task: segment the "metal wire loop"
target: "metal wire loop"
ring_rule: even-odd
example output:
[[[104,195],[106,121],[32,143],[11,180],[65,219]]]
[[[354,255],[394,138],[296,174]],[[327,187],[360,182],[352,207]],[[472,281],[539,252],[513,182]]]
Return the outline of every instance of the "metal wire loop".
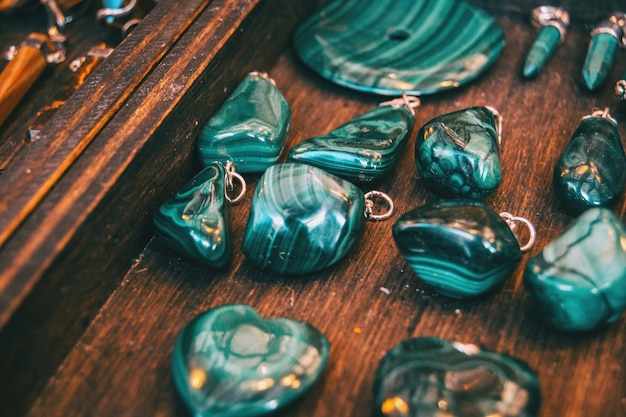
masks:
[[[364,214],[367,219],[377,221],[388,219],[393,214],[394,210],[394,204],[392,199],[386,194],[380,191],[372,190],[365,194],[365,205]],[[386,204],[387,210],[379,214],[375,214],[373,210],[375,205],[374,199],[377,198],[382,199]]]
[[[505,221],[509,227],[513,232],[520,245],[520,251],[525,252],[532,248],[536,240],[536,228],[528,219],[521,217],[514,216],[510,213],[506,212],[503,212],[499,214]],[[518,223],[524,224],[527,228],[529,232],[529,236],[528,241],[524,245],[519,241],[519,237],[515,232],[516,227]]]
[[[234,163],[232,161],[228,161],[225,168],[226,172],[225,185],[225,197],[231,204],[235,204],[242,200],[246,192],[247,186],[244,178],[240,174],[236,172]],[[239,182],[240,186],[240,190],[239,194],[232,199],[228,193],[233,191],[235,189],[233,179],[235,179]]]

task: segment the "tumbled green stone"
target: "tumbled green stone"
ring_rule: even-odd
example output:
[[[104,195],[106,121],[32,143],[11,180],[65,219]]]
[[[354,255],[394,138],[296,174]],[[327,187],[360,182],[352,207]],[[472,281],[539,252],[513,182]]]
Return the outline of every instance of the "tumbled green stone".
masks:
[[[417,134],[415,149],[416,165],[422,179],[434,189],[446,196],[470,198],[482,198],[494,192],[501,182],[501,172],[496,121],[493,112],[484,107],[474,107],[438,116],[424,124]]]
[[[587,52],[582,71],[582,77],[586,87],[590,90],[594,90],[604,82],[610,70],[618,44],[618,40],[612,35],[608,33],[600,33],[592,36]]]
[[[291,111],[283,95],[269,79],[257,73],[249,73],[242,82],[202,129],[199,136],[198,147],[200,158],[203,164],[207,165],[214,161],[225,163],[230,160],[234,163],[238,173],[261,172],[271,165],[277,162],[284,147],[291,120]]]
[[[473,345],[462,344],[431,337],[420,337],[403,341],[388,352],[380,362],[376,372],[374,381],[375,415],[381,417],[385,416],[402,417],[496,417],[533,417],[538,415],[541,401],[541,391],[537,376],[524,361],[509,355],[481,349]]]
[[[545,66],[548,60],[555,50],[559,43],[561,38],[561,35],[558,29],[552,25],[545,25],[540,29],[536,38],[527,55],[523,70],[523,75],[528,78],[535,78]]]
[[[618,128],[610,119],[603,117],[589,117],[582,120],[572,137],[567,147],[555,165],[553,176],[553,185],[555,193],[567,211],[577,214],[592,207],[606,207],[616,201],[622,193],[626,180],[626,158]]]
[[[154,216],[154,223],[156,235],[171,248],[210,267],[217,268],[221,267],[228,263],[231,257],[232,249],[229,216],[229,206],[225,197],[225,167],[217,162],[209,165],[200,172],[171,198],[162,205]]]
[[[541,320],[560,330],[573,331],[587,331],[616,320],[626,308],[626,228],[619,218],[606,208],[594,208],[583,213],[566,232],[546,246],[542,251],[528,262],[525,269],[523,281],[529,297],[539,310]]]
[[[307,323],[289,319],[264,319],[252,307],[245,305],[227,305],[212,309],[196,317],[183,328],[176,341],[172,356],[172,367],[174,383],[182,399],[195,417],[244,417],[265,414],[283,406],[303,395],[318,379],[328,360],[330,346],[326,338],[319,330]]]
[[[288,161],[305,163],[325,170],[330,173],[351,181],[370,181],[379,180],[391,174],[400,157],[405,144],[409,137],[414,125],[414,116],[406,106],[399,106],[381,105],[357,117],[327,134],[308,139],[295,146],[288,155]]]
[[[449,200],[419,207],[400,216],[394,224],[392,232],[397,247],[419,278],[440,293],[453,298],[466,298],[480,295],[490,290],[503,281],[516,267],[522,255],[517,239],[505,221],[495,212],[479,201],[469,200]]]
[[[294,163],[286,163],[269,167],[259,181],[255,192],[243,241],[242,249],[248,261],[261,269],[282,274],[304,274],[322,269],[335,263],[345,255],[362,234],[364,229],[364,196],[360,189],[349,182],[310,165]]]

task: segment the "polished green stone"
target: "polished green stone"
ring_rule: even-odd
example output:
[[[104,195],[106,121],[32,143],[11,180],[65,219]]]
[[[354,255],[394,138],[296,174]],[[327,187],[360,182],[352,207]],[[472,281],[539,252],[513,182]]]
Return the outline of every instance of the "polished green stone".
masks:
[[[502,181],[499,152],[498,135],[495,116],[492,111],[484,107],[472,107],[439,116],[429,121],[421,127],[417,135],[415,147],[415,155],[416,165],[422,179],[436,191],[446,196],[469,198],[482,198],[494,192]]]
[[[520,359],[506,354],[480,349],[474,345],[463,344],[430,337],[420,337],[403,341],[389,351],[379,363],[374,380],[375,415],[379,417],[387,416],[400,417],[533,417],[538,415],[541,401],[541,392],[538,378],[525,362]]]
[[[291,121],[291,111],[283,95],[269,79],[257,73],[249,73],[226,101],[202,129],[199,136],[198,147],[200,158],[203,164],[207,165],[214,161],[223,162],[232,161],[239,173],[262,172],[277,161],[284,146]]]
[[[351,0],[335,0],[328,4],[299,27],[294,38],[295,49],[302,61],[323,77],[340,85],[361,91],[392,96],[398,96],[405,92],[411,95],[431,94],[458,87],[475,79],[497,60],[505,46],[505,37],[496,20],[484,11],[464,1],[454,0],[381,0],[373,1]]]
[[[610,119],[603,117],[589,117],[582,120],[555,166],[553,176],[553,186],[555,193],[567,211],[577,214],[592,207],[604,207],[608,206],[620,198],[626,182],[626,157],[618,128]]]
[[[503,281],[516,267],[522,255],[517,239],[505,221],[495,212],[479,201],[471,200],[448,200],[419,207],[400,216],[393,226],[393,237],[398,248],[418,277],[438,292],[453,298],[467,298],[485,293]]]
[[[322,269],[333,264],[343,257],[360,237],[364,229],[364,196],[360,189],[349,182],[310,165],[294,163],[287,163],[272,166],[265,171],[256,188],[244,237],[242,248],[248,261],[261,269],[282,274],[304,274]]]
[[[330,173],[351,181],[370,181],[379,180],[392,174],[396,164],[401,156],[401,152],[412,131],[414,123],[414,117],[409,108],[402,106],[381,105],[359,116],[326,134],[305,140],[291,150],[288,156],[288,161],[306,163],[323,169]]]
[[[212,309],[197,316],[182,329],[176,341],[172,356],[172,369],[174,382],[182,399],[195,417],[237,417],[256,416],[270,412],[291,402],[305,393],[319,378],[328,360],[330,346],[326,338],[319,330],[307,323],[289,319],[264,319],[252,307],[245,305],[227,305]]]
[[[162,205],[154,216],[154,223],[156,235],[171,248],[210,267],[218,268],[227,264],[231,258],[232,249],[229,218],[229,206],[225,196],[225,168],[218,162],[209,165],[200,172],[171,198]]]
[[[553,53],[560,42],[561,36],[560,32],[554,25],[545,25],[540,30],[536,38],[527,55],[523,70],[524,77],[529,78],[535,78],[544,67],[550,57]]]
[[[587,331],[616,320],[626,308],[626,228],[620,219],[609,210],[604,208],[594,208],[583,213],[566,232],[550,243],[537,255],[528,262],[524,274],[523,282],[530,298],[540,313],[540,319],[557,329],[569,331]]]
[[[606,79],[612,64],[618,44],[618,40],[612,35],[608,33],[600,33],[592,36],[587,52],[582,71],[582,78],[586,86],[590,90],[594,90],[600,86]]]

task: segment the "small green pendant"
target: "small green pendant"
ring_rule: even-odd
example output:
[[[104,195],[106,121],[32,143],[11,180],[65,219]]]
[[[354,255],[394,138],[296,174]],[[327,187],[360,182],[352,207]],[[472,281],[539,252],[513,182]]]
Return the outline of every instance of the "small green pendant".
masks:
[[[496,126],[497,120],[493,110],[483,107],[473,107],[436,117],[425,124],[418,132],[415,147],[415,157],[417,168],[423,180],[437,191],[447,196],[470,198],[482,198],[494,192],[502,181],[499,152],[499,133]]]
[[[318,380],[327,363],[330,346],[327,339],[319,330],[307,323],[289,319],[264,319],[252,307],[245,305],[227,305],[212,309],[196,317],[183,328],[176,341],[172,356],[172,369],[174,382],[182,399],[195,417],[242,417],[262,415],[278,409],[300,397]]]
[[[375,417],[431,417],[435,416],[456,417],[491,417],[496,416],[519,417],[534,417],[538,415],[541,401],[541,390],[537,376],[524,361],[509,355],[480,349],[476,346],[430,337],[420,337],[403,341],[388,352],[379,363],[374,380]]]
[[[232,161],[239,173],[261,172],[278,161],[281,152],[284,147],[291,120],[291,114],[288,104],[283,96],[270,79],[260,73],[250,73],[203,128],[200,133],[198,144],[199,155],[203,164],[207,165],[214,161],[223,162]]]
[[[606,208],[595,208],[584,212],[566,232],[546,246],[540,253],[529,261],[525,269],[523,281],[531,301],[537,305],[541,315],[540,320],[548,323],[556,329],[570,331],[588,331],[619,318],[626,307],[626,228],[619,218]]]
[[[594,90],[600,86],[606,79],[612,65],[619,41],[612,34],[606,33],[599,33],[592,36],[583,67],[582,74],[582,78],[586,86],[590,90]]]
[[[360,189],[349,182],[310,165],[293,163],[287,163],[273,166],[267,169],[259,181],[254,195],[249,218],[244,235],[242,249],[248,261],[261,269],[282,274],[304,274],[322,269],[333,264],[343,257],[360,237],[364,229],[364,196]]]
[[[541,28],[528,54],[524,65],[523,72],[524,77],[529,78],[535,78],[544,67],[551,55],[553,54],[560,42],[561,36],[559,30],[550,24]]]
[[[225,167],[217,162],[209,165],[199,173],[170,199],[162,205],[154,216],[154,223],[156,235],[171,248],[212,268],[218,268],[227,264],[231,258],[232,247],[230,234],[229,209],[225,194]]]

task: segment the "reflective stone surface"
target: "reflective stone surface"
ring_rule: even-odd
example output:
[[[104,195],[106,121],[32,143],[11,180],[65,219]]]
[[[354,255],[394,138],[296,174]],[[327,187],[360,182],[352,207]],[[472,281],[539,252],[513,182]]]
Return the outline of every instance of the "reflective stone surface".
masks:
[[[539,30],[538,34],[529,51],[524,64],[523,73],[524,77],[529,78],[535,78],[545,66],[548,60],[555,50],[560,42],[561,36],[559,31],[554,25],[545,25]]]
[[[612,35],[608,33],[600,33],[593,36],[590,41],[582,71],[582,79],[586,87],[590,90],[595,90],[605,81],[611,67],[618,45],[618,40]]]

